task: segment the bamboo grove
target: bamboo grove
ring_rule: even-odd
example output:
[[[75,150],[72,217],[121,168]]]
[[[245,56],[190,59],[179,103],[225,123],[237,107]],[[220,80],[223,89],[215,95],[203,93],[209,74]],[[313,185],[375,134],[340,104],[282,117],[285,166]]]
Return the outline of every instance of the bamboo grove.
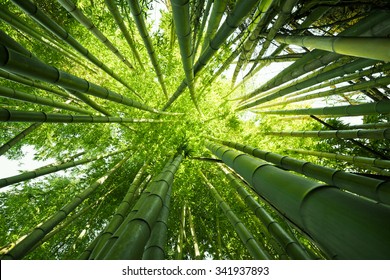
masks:
[[[386,1],[214,0],[57,0],[0,0],[0,167],[5,175],[0,178],[0,255],[3,260],[28,259],[67,259],[100,260],[131,259],[390,259],[390,77],[390,7]],[[29,167],[16,173],[7,165],[14,161],[24,162]],[[25,153],[33,153],[35,162],[27,164]]]

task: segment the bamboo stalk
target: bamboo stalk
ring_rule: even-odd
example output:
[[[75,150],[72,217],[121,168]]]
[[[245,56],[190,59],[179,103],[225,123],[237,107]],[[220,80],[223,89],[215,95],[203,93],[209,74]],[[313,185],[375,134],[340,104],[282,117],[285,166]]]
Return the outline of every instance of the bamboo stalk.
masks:
[[[310,162],[304,161],[270,152],[261,150],[256,148],[238,143],[226,141],[220,141],[222,144],[261,159],[265,160],[285,169],[294,171],[304,175],[324,182],[328,184],[336,186],[354,193],[383,203],[390,204],[390,183],[383,181],[361,176],[343,171],[314,164]]]
[[[333,186],[320,183],[289,173],[255,158],[230,149],[225,146],[217,145],[206,141],[206,147],[244,178],[254,189],[258,194],[264,198],[279,211],[284,214],[301,229],[310,235],[325,251],[331,258],[338,259],[387,259],[389,255],[390,242],[388,235],[390,224],[384,222],[390,218],[390,208],[342,191]]]
[[[31,133],[35,131],[38,127],[42,125],[42,123],[34,123],[32,124],[21,132],[8,141],[0,147],[0,156],[4,154],[11,148],[21,141],[24,138]]]
[[[39,168],[32,171],[27,172],[17,175],[5,178],[0,179],[0,188],[6,187],[6,186],[24,181],[35,178],[52,173],[63,170],[93,161],[98,160],[124,152],[130,149],[124,149],[118,151],[101,156],[96,156],[88,159],[76,160],[64,163],[54,166],[51,165],[44,167]]]
[[[131,154],[128,154],[112,168],[103,176],[97,180],[89,187],[79,194],[74,197],[69,203],[64,206],[50,218],[46,221],[37,227],[28,235],[3,256],[2,255],[2,259],[21,259],[38,243],[56,226],[61,222],[75,209],[86,199],[100,186],[118,169],[127,161]]]
[[[321,36],[296,36],[276,35],[274,39],[278,42],[323,50],[339,54],[359,57],[385,61],[390,61],[390,39],[377,37],[378,38],[368,37],[345,37],[337,36],[333,37]]]
[[[113,44],[92,22],[91,20],[84,15],[80,9],[78,9],[76,5],[70,0],[57,0],[73,17],[89,31],[100,41],[114,54],[131,70],[135,69],[131,64],[126,58]]]

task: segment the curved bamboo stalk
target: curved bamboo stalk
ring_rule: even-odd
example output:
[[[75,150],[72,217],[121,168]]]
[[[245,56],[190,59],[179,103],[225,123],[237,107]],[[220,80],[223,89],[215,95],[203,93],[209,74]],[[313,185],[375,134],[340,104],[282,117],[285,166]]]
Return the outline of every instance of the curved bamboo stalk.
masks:
[[[83,164],[98,160],[124,152],[129,150],[129,148],[110,153],[101,156],[97,156],[87,159],[77,160],[73,160],[68,162],[53,166],[54,165],[47,165],[49,166],[39,168],[32,171],[27,172],[17,175],[5,178],[0,179],[0,188],[1,188],[24,181],[42,176],[62,170],[63,170]]]
[[[342,57],[342,55],[319,50],[314,50],[307,54],[283,70],[273,78],[268,81],[250,94],[251,97],[264,91],[269,90],[301,76],[302,75],[326,65]],[[390,19],[388,11],[375,11],[348,29],[340,33],[339,36],[359,36],[378,37],[387,35],[389,31],[389,27]]]
[[[265,226],[269,233],[277,240],[284,250],[291,258],[296,259],[312,259],[308,254],[303,248],[295,237],[291,235],[265,210],[252,196],[243,186],[244,185],[241,180],[237,178],[231,173],[227,171],[222,169],[228,180],[231,186],[235,188],[240,196],[245,202],[246,204],[253,212]]]
[[[261,159],[265,160],[285,169],[294,171],[304,175],[341,188],[357,194],[383,203],[390,204],[390,183],[380,180],[354,174],[335,169],[314,164],[310,162],[299,160],[293,158],[262,150],[249,146],[237,143],[226,141],[220,141],[222,144]]]
[[[237,110],[241,110],[255,106],[275,99],[286,95],[309,87],[316,84],[326,81],[328,81],[333,78],[354,73],[356,71],[372,65],[376,63],[375,61],[371,60],[362,59],[358,59],[350,63],[342,64],[338,67],[327,71],[316,72],[316,75],[308,79],[300,80],[296,82],[273,93],[272,94],[272,90],[266,97],[259,96],[259,99],[251,102],[248,100],[249,103],[244,104],[237,108]],[[248,97],[253,97],[252,96],[248,95]]]
[[[131,70],[135,69],[131,64],[126,58],[113,44],[91,21],[91,20],[84,15],[80,9],[78,9],[76,5],[70,0],[57,0],[75,19],[81,24],[85,27],[114,54]]]
[[[142,257],[143,260],[162,260],[166,259],[166,255],[165,248],[167,240],[168,228],[168,220],[170,203],[171,195],[170,196],[172,186],[171,185],[163,202],[163,206],[157,219],[152,231],[149,239],[145,246],[145,248]]]
[[[361,139],[390,139],[390,129],[371,129],[373,130],[365,129],[358,129],[356,130],[332,130],[310,131],[301,131],[283,132],[279,132],[275,131],[262,133],[265,135],[283,136],[302,137],[312,137],[327,138],[350,139],[360,138]]]
[[[26,76],[33,79],[37,79],[43,81],[69,89],[101,98],[125,105],[154,113],[170,114],[169,113],[161,112],[155,109],[137,101],[131,99],[83,79],[60,70],[59,69],[23,55],[5,46],[0,43],[0,68],[8,71]]]
[[[386,160],[374,158],[357,156],[352,156],[333,153],[325,152],[314,151],[298,149],[287,149],[287,152],[288,151],[301,154],[310,155],[337,160],[343,161],[355,164],[362,164],[376,167],[381,168],[390,169],[390,160]]]
[[[198,74],[204,67],[219,49],[226,40],[234,31],[244,19],[251,11],[256,4],[257,4],[258,0],[253,0],[249,1],[245,0],[239,0],[232,11],[228,16],[214,37],[205,51],[203,52],[194,66],[194,73],[195,79]],[[175,92],[164,106],[162,110],[164,111],[169,108],[174,101],[181,95],[187,86],[186,80],[184,80],[179,86]]]
[[[76,112],[83,114],[92,114],[92,112],[85,109],[64,103],[58,102],[52,99],[38,96],[19,91],[17,91],[13,89],[1,86],[0,87],[0,96],[3,97],[21,101],[24,102],[43,105],[66,110]]]
[[[359,57],[384,61],[390,61],[390,39],[386,38],[360,37],[342,37],[338,36],[334,37],[318,36],[295,36],[277,35],[273,38],[278,42],[295,45],[323,50],[339,54]]]
[[[279,8],[279,12],[277,18],[268,31],[266,36],[265,41],[262,45],[261,49],[257,57],[258,58],[262,57],[269,47],[272,41],[279,30],[286,22],[291,16],[292,12],[292,10],[295,6],[297,4],[298,0],[287,0],[285,1],[280,1],[279,3],[280,7]],[[257,58],[256,60],[252,66],[251,70],[249,72],[253,71],[257,65]]]
[[[45,28],[68,44],[90,61],[109,75],[122,84],[127,88],[133,93],[139,97],[138,93],[127,83],[103,63],[99,59],[93,55],[84,47],[67,32],[67,31],[52,20],[45,14],[34,4],[28,0],[11,0],[18,6],[30,16]]]
[[[112,235],[119,227],[123,222],[128,213],[132,206],[136,191],[138,190],[142,181],[142,178],[147,167],[145,163],[137,173],[129,187],[129,188],[123,199],[117,208],[113,216],[106,227],[102,232],[96,239],[97,240],[88,258],[91,259],[95,259],[108,240]]]
[[[149,55],[149,57],[156,73],[159,82],[162,88],[164,94],[167,99],[168,97],[166,88],[161,69],[156,56],[154,48],[149,36],[138,0],[128,0],[129,6],[139,32],[142,38]]]
[[[0,122],[36,122],[59,123],[161,123],[168,122],[164,120],[152,119],[138,119],[115,117],[98,116],[82,115],[75,115],[57,114],[41,112],[17,111],[13,110],[9,110],[4,108],[0,108]]]
[[[304,109],[282,110],[263,111],[257,110],[253,110],[253,112],[265,114],[290,115],[317,115],[340,116],[356,116],[365,115],[382,114],[386,114],[390,113],[390,100],[384,100],[380,101],[356,105],[349,105],[329,107],[309,108]]]
[[[57,95],[68,99],[72,99],[73,97],[64,92],[57,89],[54,89],[50,87],[43,84],[36,83],[35,81],[16,75],[7,72],[2,70],[0,70],[0,77],[25,85],[51,92]]]
[[[269,107],[280,105],[292,104],[293,103],[298,102],[315,99],[323,97],[328,97],[334,95],[338,95],[351,92],[358,91],[366,90],[375,87],[385,86],[390,84],[390,77],[378,77],[380,78],[375,78],[369,81],[360,82],[354,84],[327,90],[304,95],[303,96],[299,96],[292,98],[287,98],[286,100],[270,104]],[[318,88],[329,86],[332,82],[319,86]],[[263,108],[268,107],[268,106],[264,105],[260,107]],[[358,76],[361,73],[357,73]],[[299,92],[304,94],[305,92]],[[344,80],[343,78],[340,80]],[[344,78],[349,79],[350,78]]]
[[[272,259],[268,253],[265,249],[260,246],[253,236],[241,221],[234,213],[229,206],[223,199],[218,192],[201,171],[199,173],[215,199],[216,199],[217,203],[223,212],[226,217],[234,228],[244,245],[248,250],[253,259],[258,259],[265,260]]]
[[[108,8],[114,19],[116,23],[120,29],[128,44],[131,50],[142,70],[145,70],[140,58],[140,56],[135,45],[134,41],[130,35],[124,23],[114,0],[104,0],[106,5]]]
[[[97,180],[89,187],[79,194],[74,197],[69,203],[64,206],[56,213],[47,220],[38,226],[28,235],[2,257],[2,259],[21,259],[37,244],[56,226],[61,222],[75,209],[86,199],[100,186],[117,170],[127,161],[131,154],[128,154],[112,168],[103,176]]]
[[[189,4],[189,0],[171,0],[172,6],[172,10],[176,33],[180,49],[182,63],[186,78],[187,83],[190,93],[191,98],[198,112],[202,115],[202,114],[195,96],[194,77],[193,63],[194,53],[192,48],[192,44],[193,46],[191,35],[192,35],[190,23]]]
[[[342,191],[332,186],[320,183],[289,173],[255,158],[230,149],[226,147],[207,142],[206,147],[244,178],[254,189],[256,193],[263,197],[279,211],[285,215],[300,228],[311,236],[327,253],[331,258],[340,259],[387,259],[389,255],[390,242],[388,235],[390,224],[384,222],[390,218],[390,208]]]
[[[210,42],[214,37],[214,36],[217,31],[224,12],[225,12],[227,4],[227,0],[214,0],[213,5],[210,16],[205,34],[200,53],[202,54],[207,47],[208,47]]]
[[[13,14],[5,7],[1,5],[0,10],[0,18],[5,22],[12,26],[16,29],[30,36],[36,40],[42,43],[56,51],[60,53],[74,62],[88,69],[92,72],[96,73],[96,72],[80,60],[77,55],[73,52],[69,50],[65,50],[62,46],[58,45],[56,41],[49,36],[45,34],[40,32],[25,22],[23,22],[20,18]]]
[[[158,216],[163,206],[163,200],[167,194],[173,181],[174,175],[183,157],[182,155],[177,155],[173,161],[167,167],[163,169],[159,176],[151,183],[150,188],[151,193],[147,196],[137,212],[131,220],[125,224],[123,232],[112,246],[110,250],[103,258],[106,259],[140,259],[143,254],[144,248],[151,235],[151,231],[155,224]]]
[[[29,127],[25,129],[21,132],[8,141],[3,145],[0,148],[0,156],[4,154],[11,148],[21,141],[21,140],[34,131],[40,126],[43,124],[41,123],[34,123],[29,126]]]
[[[194,56],[194,61],[195,59],[196,54],[197,56],[199,46],[201,41],[202,41],[204,30],[207,21],[208,21],[211,8],[212,4],[213,4],[214,0],[207,0],[207,4],[203,13],[202,20],[202,22],[195,39]]]
[[[234,71],[232,78],[232,87],[234,87],[238,75],[241,69],[245,64],[251,57],[255,47],[259,39],[259,34],[263,29],[269,22],[269,16],[275,11],[270,7],[277,1],[271,0],[261,1],[257,10],[254,21],[251,26],[255,26],[251,32],[249,37],[246,39],[241,48],[241,53]]]

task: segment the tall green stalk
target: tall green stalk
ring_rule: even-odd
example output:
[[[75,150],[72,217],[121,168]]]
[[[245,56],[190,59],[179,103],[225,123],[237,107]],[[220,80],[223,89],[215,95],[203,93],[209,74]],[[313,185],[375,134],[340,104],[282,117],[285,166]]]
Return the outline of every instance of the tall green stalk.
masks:
[[[130,91],[138,96],[138,95],[134,89],[120,77],[116,74],[107,66],[91,53],[75,39],[63,28],[51,19],[43,12],[33,3],[28,0],[12,0],[13,4],[14,3],[40,24],[46,29],[67,43],[91,62],[101,69],[109,75],[129,89]]]
[[[177,155],[170,165],[164,168],[158,177],[150,184],[150,194],[145,199],[137,212],[131,220],[125,224],[124,230],[108,252],[103,258],[106,259],[141,259],[144,251],[144,248],[149,239],[154,226],[155,225],[159,214],[163,207],[163,201],[167,194],[173,182],[174,175],[183,157],[182,155]]]
[[[113,44],[92,22],[89,18],[87,18],[77,6],[70,0],[57,0],[75,19],[86,28],[114,54],[131,70],[135,69],[131,64],[126,58]]]
[[[33,132],[43,124],[41,123],[33,123],[28,127],[15,136],[0,147],[0,156],[4,154],[10,149],[17,144],[28,135]]]
[[[61,222],[75,209],[86,199],[99,187],[117,170],[127,161],[131,154],[128,154],[112,168],[107,172],[101,178],[97,180],[89,187],[79,194],[74,197],[69,203],[64,206],[56,213],[47,220],[38,226],[28,235],[3,256],[2,259],[21,259],[38,243],[56,226]]]
[[[216,200],[219,206],[237,233],[244,245],[248,250],[251,256],[255,259],[259,259],[263,260],[272,259],[268,253],[265,249],[260,246],[253,236],[238,217],[234,213],[229,206],[223,199],[218,192],[214,187],[208,180],[206,176],[200,171],[200,174],[204,181],[206,186],[208,187],[211,193]]]
[[[390,219],[390,208],[385,206],[340,190],[333,186],[320,183],[287,172],[258,159],[230,149],[225,146],[217,145],[206,141],[206,147],[244,178],[253,188],[255,192],[264,198],[280,212],[285,214],[287,218],[312,237],[332,259],[387,259],[390,246],[390,240],[388,236],[390,229],[390,224],[382,222]]]
[[[155,50],[146,27],[145,22],[140,5],[138,0],[128,0],[128,3],[139,32],[143,40],[145,47],[147,50],[150,59],[153,66],[159,82],[166,98],[168,98],[168,95],[160,66],[156,56]]]
[[[35,178],[69,168],[84,164],[118,154],[118,153],[122,153],[130,149],[125,149],[99,156],[92,157],[88,159],[74,160],[57,165],[54,166],[50,165],[17,175],[5,178],[0,179],[0,188],[1,188],[17,183],[31,179]]]

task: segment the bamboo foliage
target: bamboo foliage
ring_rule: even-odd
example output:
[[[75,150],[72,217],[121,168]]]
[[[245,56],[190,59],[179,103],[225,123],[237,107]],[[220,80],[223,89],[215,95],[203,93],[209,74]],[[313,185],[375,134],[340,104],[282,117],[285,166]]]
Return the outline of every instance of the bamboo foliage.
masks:
[[[86,28],[114,54],[130,69],[133,70],[134,67],[131,64],[125,57],[113,44],[91,21],[91,20],[84,15],[80,9],[78,9],[76,5],[70,0],[58,0],[59,3],[81,24]]]
[[[116,74],[102,62],[98,58],[93,55],[75,39],[63,28],[52,20],[46,15],[34,4],[28,0],[12,0],[12,2],[19,6],[23,10],[45,28],[68,44],[94,64],[116,80],[128,88],[130,91],[138,96],[138,95],[132,88],[132,87]]]
[[[162,88],[164,94],[167,99],[168,95],[160,66],[157,59],[155,51],[147,30],[140,6],[138,0],[128,0],[128,3],[139,32],[142,38],[149,55],[149,57],[156,73],[159,82]]]
[[[244,245],[248,250],[251,256],[255,259],[271,259],[271,258],[266,250],[260,247],[260,246],[249,231],[241,221],[234,213],[226,202],[222,198],[214,187],[208,180],[206,176],[200,171],[200,174],[213,196],[216,199],[217,203],[234,228]]]
[[[89,187],[79,194],[52,216],[46,221],[37,227],[14,247],[1,258],[4,259],[20,259],[24,257],[26,253],[27,253],[38,243],[56,226],[61,222],[75,209],[90,195],[99,187],[104,184],[107,179],[128,160],[131,155],[132,154],[128,154],[112,168],[103,176],[97,180]]]
[[[256,192],[287,217],[305,232],[309,234],[323,248],[330,258],[341,259],[353,259],[357,258],[372,259],[386,259],[390,243],[388,236],[390,225],[382,223],[390,217],[390,209],[385,206],[344,192],[330,185],[326,185],[289,173],[255,158],[230,149],[225,146],[217,145],[206,141],[206,147],[244,178],[253,188]]]
[[[80,165],[84,164],[118,154],[126,151],[130,149],[125,149],[110,153],[105,155],[92,157],[88,159],[74,160],[57,165],[54,166],[50,165],[17,175],[5,178],[0,179],[0,188],[2,188],[14,184],[24,181],[42,176],[62,170],[63,170]]]

